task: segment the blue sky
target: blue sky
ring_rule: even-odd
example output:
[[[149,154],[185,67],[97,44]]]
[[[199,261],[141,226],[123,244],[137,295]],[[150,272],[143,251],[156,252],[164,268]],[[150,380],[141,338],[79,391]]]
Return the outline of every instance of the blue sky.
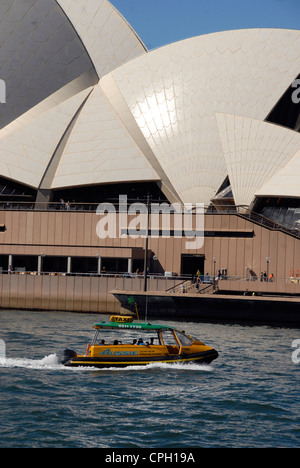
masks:
[[[116,7],[132,26],[148,48],[151,49],[194,36],[231,29],[254,28],[258,27],[275,28],[300,29],[300,0],[190,0],[109,0]]]

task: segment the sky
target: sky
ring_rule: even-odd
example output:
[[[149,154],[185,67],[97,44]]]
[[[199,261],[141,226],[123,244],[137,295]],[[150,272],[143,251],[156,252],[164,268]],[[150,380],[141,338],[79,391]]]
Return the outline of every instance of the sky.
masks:
[[[196,36],[226,30],[249,28],[275,28],[300,29],[300,0],[109,0],[114,5],[130,24],[142,40],[149,50],[177,41]]]

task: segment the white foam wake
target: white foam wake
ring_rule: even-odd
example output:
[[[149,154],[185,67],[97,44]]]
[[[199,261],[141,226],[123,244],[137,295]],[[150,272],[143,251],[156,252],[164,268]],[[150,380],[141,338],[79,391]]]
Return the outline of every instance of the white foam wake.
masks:
[[[185,363],[153,363],[143,366],[131,366],[124,369],[129,370],[136,370],[159,369],[182,370],[189,371],[202,371],[211,372],[214,370],[211,366],[203,364]]]
[[[99,369],[91,367],[82,367],[72,368],[63,366],[59,361],[57,354],[51,354],[39,360],[28,359],[24,358],[0,358],[0,368],[22,368],[42,370],[42,369],[53,370],[63,370],[61,369],[76,371],[83,371],[85,370],[90,371],[94,370],[95,371],[140,371],[153,369],[170,370],[199,371],[210,372],[214,371],[212,367],[204,364],[182,363],[153,363],[141,366],[130,366],[123,368],[111,368]]]
[[[112,367],[100,369],[90,367],[85,370],[92,370],[100,372],[125,372],[136,371],[159,370],[177,370],[184,371],[211,372],[214,370],[211,366],[203,364],[183,363],[152,363],[145,365],[131,365],[126,367],[120,368],[116,367]]]
[[[0,367],[11,368],[17,368],[40,369],[56,369],[64,367],[59,363],[58,358],[56,354],[52,354],[44,357],[40,360],[36,360],[23,358],[0,358]]]

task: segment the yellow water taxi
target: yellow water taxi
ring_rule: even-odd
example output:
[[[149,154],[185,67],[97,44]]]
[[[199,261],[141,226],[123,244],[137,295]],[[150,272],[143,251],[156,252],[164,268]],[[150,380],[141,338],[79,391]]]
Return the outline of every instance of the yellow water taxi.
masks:
[[[197,339],[168,325],[160,325],[148,323],[133,322],[132,317],[124,317],[113,316],[110,322],[102,322],[94,324],[95,334],[92,342],[88,344],[85,354],[77,354],[74,350],[66,349],[64,352],[61,361],[62,364],[69,367],[90,367],[103,368],[137,366],[144,366],[153,363],[201,363],[209,364],[218,357],[218,352]],[[120,341],[114,337],[107,337],[113,332],[124,332],[124,338]],[[103,337],[99,336],[100,332]]]

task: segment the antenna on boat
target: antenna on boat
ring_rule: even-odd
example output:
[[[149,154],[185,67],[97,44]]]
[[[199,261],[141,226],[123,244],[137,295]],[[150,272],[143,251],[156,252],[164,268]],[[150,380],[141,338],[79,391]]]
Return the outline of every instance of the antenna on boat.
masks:
[[[138,321],[139,323],[140,321],[138,311],[137,305],[135,302],[135,308]]]

